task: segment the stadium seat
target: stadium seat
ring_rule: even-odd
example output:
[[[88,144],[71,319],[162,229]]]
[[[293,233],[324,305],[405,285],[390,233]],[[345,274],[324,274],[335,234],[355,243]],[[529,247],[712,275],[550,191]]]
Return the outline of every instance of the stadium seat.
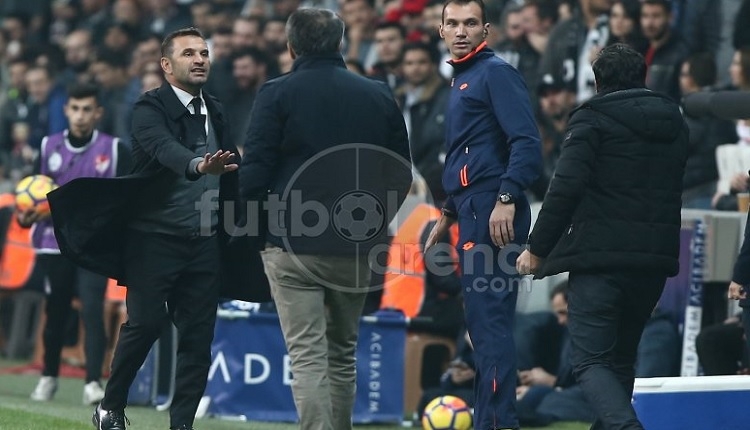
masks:
[[[425,351],[429,349],[430,351],[441,350],[442,360],[441,370],[445,371],[455,354],[456,344],[454,340],[447,338],[425,333],[409,333],[406,338],[405,355],[404,388],[404,411],[405,415],[410,416],[414,413],[422,394],[422,379]]]

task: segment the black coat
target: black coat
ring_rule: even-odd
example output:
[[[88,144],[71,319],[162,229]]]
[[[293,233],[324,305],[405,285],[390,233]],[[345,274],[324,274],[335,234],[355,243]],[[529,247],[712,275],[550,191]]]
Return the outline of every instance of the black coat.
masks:
[[[384,84],[349,72],[340,54],[298,56],[291,72],[266,82],[258,92],[252,112],[240,172],[242,195],[250,201],[269,201],[267,241],[288,251],[303,254],[352,256],[365,255],[376,245],[388,243],[387,224],[405,198],[411,182],[411,168],[408,139],[403,117],[388,87]],[[367,204],[367,229],[356,234],[340,229],[351,225],[345,217],[358,203]],[[363,225],[356,222],[357,230]]]
[[[573,112],[556,171],[529,240],[531,253],[545,259],[539,275],[543,276],[567,271],[650,270],[671,276],[678,272],[679,237],[681,222],[681,203],[682,183],[688,148],[688,130],[677,104],[663,95],[644,89],[633,89],[597,95]]]
[[[128,220],[153,199],[159,200],[161,192],[159,185],[170,176],[186,174],[188,164],[195,156],[188,148],[196,136],[188,131],[192,119],[168,83],[159,88],[145,93],[137,102],[133,111],[133,155],[134,167],[132,175],[116,178],[79,178],[64,185],[48,195],[57,239],[62,252],[82,267],[116,280],[121,285],[127,285],[122,257],[124,239],[128,231]],[[243,205],[238,201],[238,172],[230,172],[221,176],[219,195],[219,227],[218,234],[222,256],[222,280],[220,297],[252,301],[270,301],[270,294],[261,259],[257,251],[251,249],[249,236],[230,238],[230,233],[224,227],[224,210],[229,202],[234,202],[235,217],[241,217]],[[216,99],[204,92],[203,95],[221,150],[237,152],[230,140],[222,107]]]

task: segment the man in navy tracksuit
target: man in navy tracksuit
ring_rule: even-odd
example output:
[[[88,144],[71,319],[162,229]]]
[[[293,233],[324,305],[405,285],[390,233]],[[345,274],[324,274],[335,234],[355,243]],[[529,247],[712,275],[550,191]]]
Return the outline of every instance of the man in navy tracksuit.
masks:
[[[461,266],[467,326],[475,351],[477,373],[475,387],[475,429],[517,429],[518,425],[515,409],[516,368],[515,349],[512,332],[517,295],[522,281],[512,264],[520,246],[524,243],[530,227],[530,208],[523,191],[539,176],[542,168],[541,146],[525,83],[516,70],[486,47],[488,28],[482,0],[449,0],[444,7],[440,33],[451,53],[454,75],[445,123],[447,152],[443,181],[444,187],[449,196],[426,247],[433,245],[438,237],[455,221],[459,221],[459,241],[457,245]]]

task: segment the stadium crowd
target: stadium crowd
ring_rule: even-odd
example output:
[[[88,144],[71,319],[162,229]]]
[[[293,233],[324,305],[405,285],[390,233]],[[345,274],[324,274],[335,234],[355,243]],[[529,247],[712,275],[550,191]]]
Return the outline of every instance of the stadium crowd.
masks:
[[[449,53],[438,33],[444,0],[4,0],[0,6],[0,193],[12,191],[17,181],[34,171],[43,137],[64,131],[69,125],[63,110],[71,84],[93,83],[98,87],[104,112],[97,129],[129,144],[132,109],[140,94],[159,87],[164,79],[159,65],[161,40],[168,32],[195,25],[206,37],[213,67],[205,90],[223,102],[231,126],[233,144],[242,149],[256,94],[265,81],[290,71],[293,61],[286,44],[286,19],[296,9],[309,6],[330,8],[342,16],[346,26],[342,53],[350,71],[387,83],[401,108],[407,128],[414,168],[424,180],[437,208],[446,197],[441,181],[445,156],[443,127],[452,71]],[[544,173],[529,191],[531,201],[542,201],[556,167],[570,111],[596,93],[591,62],[601,48],[618,42],[630,45],[644,55],[648,66],[647,86],[678,101],[687,94],[718,89],[750,90],[750,0],[487,0],[488,19],[492,24],[487,41],[494,52],[519,70],[525,80],[542,140]],[[728,179],[726,188],[720,185],[715,148],[723,144],[750,145],[750,120],[731,121],[685,115],[690,131],[689,156],[683,184],[683,208],[737,210],[737,194],[750,191],[750,175],[741,172]],[[429,315],[426,303],[418,314],[435,318],[435,326],[422,329],[449,338],[463,338],[462,319],[454,277],[433,281],[445,286],[437,296],[451,298],[451,304],[436,305]],[[545,374],[553,379],[545,384],[524,383],[520,400],[532,385],[543,385],[546,393],[561,385],[562,375]],[[527,398],[531,422],[555,420],[537,411],[541,398],[532,402]],[[548,364],[549,372],[558,370],[563,363]],[[527,373],[542,366],[529,361]],[[413,232],[423,242],[424,231]],[[370,310],[379,308],[379,296]]]

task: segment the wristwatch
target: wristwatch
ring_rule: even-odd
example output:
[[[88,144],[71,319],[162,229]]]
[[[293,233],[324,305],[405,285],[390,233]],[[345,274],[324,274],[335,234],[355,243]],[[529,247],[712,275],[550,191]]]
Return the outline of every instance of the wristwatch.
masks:
[[[510,204],[514,203],[514,199],[512,195],[509,193],[502,193],[498,195],[497,200],[499,202],[503,204]]]

